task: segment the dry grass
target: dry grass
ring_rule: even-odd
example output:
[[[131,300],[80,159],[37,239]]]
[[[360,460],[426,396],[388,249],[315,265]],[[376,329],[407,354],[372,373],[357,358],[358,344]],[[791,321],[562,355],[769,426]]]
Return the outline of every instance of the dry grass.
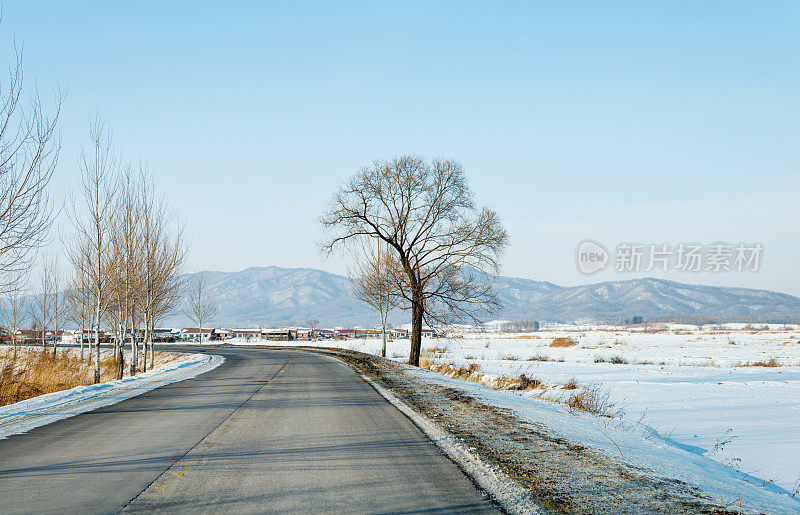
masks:
[[[509,378],[505,377],[500,380],[500,389],[511,390],[522,390],[527,391],[539,388],[543,388],[544,384],[538,379],[528,377],[526,374],[522,374],[519,378]]]
[[[594,361],[596,363],[600,363],[623,364],[627,364],[628,362],[626,359],[620,356],[615,356],[608,358],[601,356],[595,356]]]
[[[545,362],[552,361],[552,359],[547,356],[546,356],[539,354],[538,355],[534,355],[529,357],[526,361]]]
[[[44,394],[70,389],[77,386],[94,384],[94,363],[89,361],[90,352],[86,352],[84,360],[80,359],[80,353],[74,349],[60,348],[54,357],[52,348],[43,349],[39,347],[18,347],[15,353],[12,348],[0,348],[0,407]],[[111,351],[104,349],[101,358],[101,382],[116,380],[119,367],[118,361]],[[156,351],[154,364],[148,361],[148,370],[183,358],[182,353]],[[128,366],[123,367],[126,376]]]
[[[494,378],[480,372],[480,368],[478,364],[473,363],[468,366],[457,366],[451,363],[437,363],[430,361],[426,356],[421,356],[420,361],[420,368],[427,369],[455,379],[464,380],[477,383],[496,390],[524,390],[526,391],[538,388],[545,388],[545,386],[540,380],[529,377],[524,374],[517,378],[507,377]]]
[[[571,378],[562,388],[566,390],[574,390],[578,388],[578,386],[577,382],[575,378]]]
[[[619,409],[615,409],[615,405],[609,401],[609,393],[602,394],[598,387],[585,387],[579,392],[571,394],[566,403],[570,410],[587,412],[599,416],[610,418],[616,418],[622,416],[623,412]]]
[[[500,360],[511,361],[516,361],[520,359],[518,356],[508,354],[510,355],[504,355],[500,357]]]
[[[16,353],[9,349],[0,355],[0,407],[44,394],[69,389],[77,386],[93,384],[94,375],[93,365],[70,352],[59,352],[54,357],[51,349],[18,348]],[[119,363],[114,356],[109,355],[101,360],[101,381],[108,381],[116,378]]]
[[[577,341],[571,338],[567,337],[557,337],[553,339],[549,347],[571,347],[577,345]]]
[[[758,361],[751,363],[747,363],[749,364],[745,366],[762,367],[781,367],[780,363],[774,358],[772,358],[768,361]]]

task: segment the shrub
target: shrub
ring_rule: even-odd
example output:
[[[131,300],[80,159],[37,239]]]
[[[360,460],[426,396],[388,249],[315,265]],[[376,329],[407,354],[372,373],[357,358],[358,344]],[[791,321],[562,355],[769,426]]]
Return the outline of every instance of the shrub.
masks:
[[[609,362],[613,364],[627,364],[628,362],[626,359],[620,356],[614,356],[610,358]]]

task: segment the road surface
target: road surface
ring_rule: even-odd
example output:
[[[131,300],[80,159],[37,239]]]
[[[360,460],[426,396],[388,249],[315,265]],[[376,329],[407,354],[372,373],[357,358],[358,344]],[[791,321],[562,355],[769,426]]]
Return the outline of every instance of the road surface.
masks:
[[[462,472],[404,416],[381,397],[351,369],[334,358],[295,350],[215,348],[203,351],[225,356],[225,364],[196,378],[169,385],[119,403],[0,440],[0,513],[82,512],[91,513],[171,511],[176,512],[318,512],[429,513],[494,511],[493,507]]]

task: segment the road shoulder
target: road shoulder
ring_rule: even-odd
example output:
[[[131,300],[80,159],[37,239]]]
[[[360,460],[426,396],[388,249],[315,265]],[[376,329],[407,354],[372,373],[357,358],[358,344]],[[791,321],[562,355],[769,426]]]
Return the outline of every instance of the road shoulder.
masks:
[[[351,365],[368,379],[415,413],[411,418],[424,432],[426,427],[434,426],[446,434],[433,433],[432,439],[438,443],[446,442],[442,449],[468,474],[510,512],[522,512],[539,507],[545,511],[577,513],[620,512],[718,513],[735,512],[740,506],[727,507],[698,488],[682,481],[660,476],[654,471],[636,467],[587,447],[575,444],[543,427],[539,427],[522,420],[512,411],[487,404],[468,395],[462,390],[425,381],[408,372],[408,367],[364,353],[335,349],[310,349],[315,351],[328,353]],[[523,492],[506,483],[498,490],[475,474],[475,463],[481,463],[480,470],[502,479],[511,479]],[[448,452],[447,445],[458,448],[458,452]]]

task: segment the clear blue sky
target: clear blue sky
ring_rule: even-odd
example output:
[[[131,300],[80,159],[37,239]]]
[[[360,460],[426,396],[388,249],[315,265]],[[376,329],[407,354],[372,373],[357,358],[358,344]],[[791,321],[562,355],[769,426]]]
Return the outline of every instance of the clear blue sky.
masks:
[[[800,175],[800,2],[362,2],[40,2],[25,0],[4,3],[0,45],[10,61],[13,41],[24,46],[25,79],[47,97],[59,85],[68,91],[61,124],[63,150],[55,185],[63,193],[77,180],[77,149],[86,138],[89,118],[98,110],[112,126],[118,147],[129,159],[147,161],[185,220],[193,244],[189,269],[236,270],[255,265],[309,266],[342,272],[340,259],[323,260],[314,244],[321,238],[316,219],[333,190],[364,163],[408,152],[455,158],[464,164],[478,198],[499,212],[511,234],[504,273],[567,284],[634,277],[610,270],[588,278],[578,273],[573,255],[579,242],[590,237],[612,248],[618,243],[761,242],[765,248],[762,270],[755,274],[663,274],[678,281],[770,288],[800,295],[798,190]]]

